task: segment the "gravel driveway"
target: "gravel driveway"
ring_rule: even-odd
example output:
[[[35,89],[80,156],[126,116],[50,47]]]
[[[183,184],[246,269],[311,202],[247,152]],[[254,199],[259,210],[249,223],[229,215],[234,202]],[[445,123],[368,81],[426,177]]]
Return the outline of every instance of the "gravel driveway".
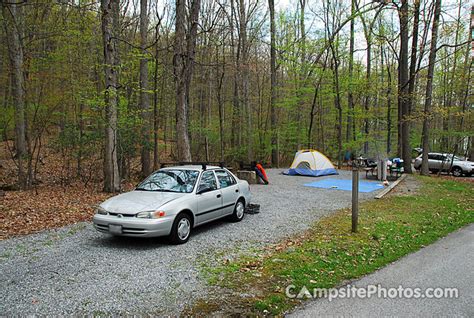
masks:
[[[196,229],[187,244],[177,246],[169,245],[165,239],[148,239],[116,238],[103,235],[94,230],[91,223],[81,223],[59,229],[7,240],[0,242],[0,315],[27,314],[65,314],[78,313],[99,314],[103,313],[120,314],[179,314],[184,306],[205,295],[209,288],[200,274],[199,269],[203,263],[211,264],[225,255],[231,256],[260,247],[306,229],[313,221],[328,213],[350,205],[352,192],[304,187],[303,184],[319,178],[288,176],[281,175],[281,169],[269,169],[268,174],[270,186],[252,185],[253,203],[261,204],[261,214],[247,215],[241,223],[216,222]],[[340,171],[340,175],[331,178],[350,179],[351,171]],[[372,198],[377,192],[359,194],[361,199]]]

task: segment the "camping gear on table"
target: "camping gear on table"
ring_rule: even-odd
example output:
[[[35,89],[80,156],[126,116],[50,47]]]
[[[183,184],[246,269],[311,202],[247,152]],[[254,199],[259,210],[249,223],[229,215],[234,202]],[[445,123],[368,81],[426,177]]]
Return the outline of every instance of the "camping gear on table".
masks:
[[[290,168],[282,173],[289,175],[293,175],[314,176],[337,175],[338,173],[334,166],[328,158],[323,154],[316,150],[311,149],[299,150],[301,151],[296,152],[294,160]]]
[[[403,159],[399,158],[394,158],[391,160],[391,164],[388,165],[389,171],[391,176],[395,175],[396,178],[400,177],[403,173],[404,171],[404,163]]]

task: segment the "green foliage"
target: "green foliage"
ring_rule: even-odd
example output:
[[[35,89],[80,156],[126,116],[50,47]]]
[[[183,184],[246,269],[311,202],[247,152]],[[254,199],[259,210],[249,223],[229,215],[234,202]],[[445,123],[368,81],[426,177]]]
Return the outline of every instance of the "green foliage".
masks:
[[[10,138],[12,138],[11,134],[13,133],[11,132],[14,128],[13,117],[14,119],[14,113],[13,108],[9,107],[7,107],[3,112],[1,117],[0,118],[0,140],[4,140],[5,137]]]
[[[130,108],[126,101],[124,99],[120,99],[118,110],[120,114],[118,124],[118,134],[120,151],[122,155],[128,158],[132,157],[136,153],[138,149],[139,144],[137,141],[145,142],[145,138],[141,134],[140,128],[142,123],[142,120],[140,116],[140,110]]]
[[[289,164],[296,150],[309,146],[317,148],[334,160],[338,157],[338,128],[343,136],[343,148],[361,152],[366,141],[369,145],[368,156],[385,155],[388,129],[387,108],[390,100],[392,156],[397,152],[397,59],[393,52],[397,47],[398,25],[383,10],[374,23],[374,33],[382,36],[372,37],[372,72],[368,79],[365,45],[357,35],[352,77],[349,72],[349,30],[345,26],[332,41],[339,64],[338,75],[342,113],[342,127],[338,127],[338,113],[335,105],[334,62],[328,43],[327,25],[331,31],[348,16],[344,4],[335,3],[329,6],[330,14],[326,17],[322,3],[305,10],[305,38],[301,35],[299,10],[294,6],[277,13],[276,26],[277,75],[276,104],[278,147],[282,165]],[[104,79],[103,48],[100,17],[94,9],[98,5],[88,0],[74,6],[45,1],[24,7],[26,93],[28,128],[37,135],[43,129],[53,135],[56,148],[73,157],[96,147],[96,153],[100,153],[103,143],[104,115]],[[192,154],[195,159],[204,159],[208,152],[210,161],[220,159],[222,138],[224,157],[229,163],[254,159],[269,161],[271,151],[270,96],[270,69],[268,51],[268,19],[265,5],[260,4],[248,13],[246,62],[241,51],[238,27],[234,26],[233,43],[226,14],[214,16],[211,12],[201,17],[203,25],[212,20],[216,27],[198,34],[193,77],[189,89],[189,126]],[[149,94],[151,106],[156,102],[160,158],[164,160],[175,159],[176,149],[175,91],[175,81],[173,65],[173,30],[164,22],[155,35],[155,20],[151,19],[146,54],[139,49],[138,19],[122,12],[119,43],[119,86],[117,92],[120,101],[118,130],[120,156],[128,161],[138,157],[141,147],[153,148],[151,136],[142,136],[143,127],[152,128],[152,122],[143,122],[139,109],[140,97],[139,68],[141,59],[148,58]],[[451,151],[458,145],[461,152],[468,152],[468,137],[472,135],[473,119],[468,92],[472,83],[470,51],[468,47],[445,46],[438,51],[439,61],[435,67],[434,106],[432,125],[432,150]],[[0,127],[2,135],[13,136],[12,105],[7,45],[0,47],[2,62],[0,78],[0,94],[3,106]],[[417,76],[412,115],[410,120],[412,148],[420,145],[426,69],[422,67]],[[463,43],[468,37],[467,25],[462,17],[458,22],[443,22],[440,31],[440,44]],[[248,77],[248,106],[244,100],[244,72]],[[80,143],[77,138],[82,115],[85,128]],[[362,32],[362,22],[360,17],[355,19],[356,33]],[[349,92],[353,94],[354,110],[351,114],[348,99]],[[353,114],[355,135],[347,124]],[[219,117],[218,94],[222,105],[222,118]],[[313,126],[309,134],[310,118],[313,109]],[[365,121],[369,123],[369,134],[364,133]],[[332,20],[313,24],[313,19]],[[372,12],[363,16],[369,21],[373,16]],[[233,123],[235,110],[240,118]],[[365,100],[369,100],[369,110],[365,109]],[[221,118],[223,125],[222,137],[219,123]],[[0,37],[6,39],[3,27]]]

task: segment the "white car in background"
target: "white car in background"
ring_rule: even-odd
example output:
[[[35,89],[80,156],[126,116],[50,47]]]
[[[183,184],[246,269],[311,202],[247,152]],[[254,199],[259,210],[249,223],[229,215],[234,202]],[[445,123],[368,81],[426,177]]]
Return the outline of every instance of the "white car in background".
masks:
[[[247,181],[238,179],[235,175],[223,166],[211,166],[206,164],[196,165],[176,166],[163,168],[153,173],[141,183],[133,191],[121,194],[110,198],[98,206],[93,221],[94,226],[99,232],[122,236],[145,237],[170,236],[172,243],[181,244],[187,242],[194,227],[225,217],[236,223],[244,218],[244,211],[251,201],[250,187]]]
[[[436,173],[440,171],[447,172],[451,172],[454,176],[459,177],[463,175],[463,174],[469,176],[473,174],[474,168],[474,162],[468,161],[458,157],[451,154],[439,153],[428,153],[428,167],[431,172]],[[417,170],[421,169],[422,155],[420,155],[415,159],[414,166]]]

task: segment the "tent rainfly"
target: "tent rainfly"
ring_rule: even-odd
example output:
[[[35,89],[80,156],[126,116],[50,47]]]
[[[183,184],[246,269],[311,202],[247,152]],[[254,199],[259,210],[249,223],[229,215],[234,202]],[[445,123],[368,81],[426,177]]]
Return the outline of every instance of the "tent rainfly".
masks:
[[[331,162],[326,156],[319,152],[315,150],[311,149],[304,149],[306,150],[301,150],[296,153],[294,160],[289,170],[282,172],[287,175],[293,175],[314,176],[337,175],[338,173],[334,166]]]

